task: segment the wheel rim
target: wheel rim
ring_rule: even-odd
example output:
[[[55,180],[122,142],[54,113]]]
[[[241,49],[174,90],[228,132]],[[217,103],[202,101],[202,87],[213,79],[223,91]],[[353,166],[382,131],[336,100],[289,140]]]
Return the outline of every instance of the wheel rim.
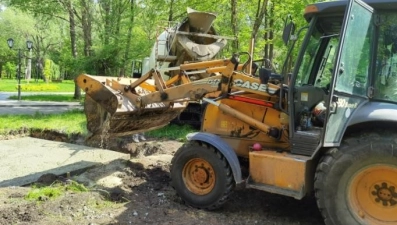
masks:
[[[195,158],[186,163],[183,169],[183,179],[186,186],[192,193],[199,195],[204,195],[210,193],[214,187],[215,183],[215,173],[211,164],[204,160],[199,158]]]
[[[397,167],[389,165],[372,165],[374,166],[367,167],[361,170],[355,175],[351,181],[348,200],[349,200],[351,209],[356,218],[368,224],[387,225],[396,224],[397,220]]]

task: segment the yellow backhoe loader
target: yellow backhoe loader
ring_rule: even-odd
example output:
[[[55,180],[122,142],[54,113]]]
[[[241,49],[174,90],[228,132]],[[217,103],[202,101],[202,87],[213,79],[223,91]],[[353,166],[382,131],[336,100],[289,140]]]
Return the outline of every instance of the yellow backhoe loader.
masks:
[[[309,25],[298,30],[294,37],[305,34],[292,72],[289,76],[284,65],[282,78],[275,83],[269,68],[259,68],[259,78],[244,73],[247,63],[240,63],[237,54],[227,60],[217,60],[182,64],[172,70],[178,74],[165,82],[156,70],[152,70],[137,80],[127,80],[110,77],[100,77],[83,74],[78,77],[76,82],[86,93],[87,98],[85,103],[88,128],[92,133],[101,133],[104,129],[115,135],[138,132],[165,125],[182,111],[189,100],[202,100],[208,103],[205,110],[200,132],[189,134],[188,140],[174,155],[170,173],[173,187],[186,204],[202,209],[214,209],[222,206],[235,188],[242,187],[256,189],[300,199],[315,193],[318,205],[327,225],[355,225],[360,224],[393,225],[397,224],[397,118],[397,70],[394,72],[393,56],[397,51],[397,12],[397,2],[390,0],[353,0],[325,2],[307,5],[304,15]],[[287,25],[283,36],[286,43],[291,41],[292,25]],[[199,80],[189,80],[189,74],[205,73],[209,76]],[[297,45],[294,41],[288,54]]]

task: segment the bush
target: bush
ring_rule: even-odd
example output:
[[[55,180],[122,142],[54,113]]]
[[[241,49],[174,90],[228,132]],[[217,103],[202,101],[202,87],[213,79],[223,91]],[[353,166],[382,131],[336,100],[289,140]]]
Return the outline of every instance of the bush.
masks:
[[[46,91],[55,91],[60,89],[58,85],[52,84],[21,84],[21,90],[24,91],[31,91],[35,92]]]
[[[46,80],[55,80],[60,79],[60,70],[59,65],[55,64],[52,60],[48,59],[46,59],[44,68],[43,73],[46,78]]]
[[[16,73],[16,65],[12,63],[8,62],[4,65],[4,69],[6,73],[6,77],[13,78]]]

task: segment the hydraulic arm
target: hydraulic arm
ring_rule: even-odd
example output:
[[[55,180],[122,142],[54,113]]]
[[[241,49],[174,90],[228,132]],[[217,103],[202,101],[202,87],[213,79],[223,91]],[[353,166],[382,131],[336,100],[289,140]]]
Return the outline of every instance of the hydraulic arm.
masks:
[[[86,92],[85,113],[86,111],[88,130],[94,133],[100,133],[107,127],[110,133],[122,135],[143,131],[165,125],[183,111],[189,101],[196,100],[201,100],[209,94],[213,97],[223,98],[233,93],[250,93],[265,102],[269,99],[278,99],[279,86],[271,83],[261,83],[258,78],[236,70],[240,68],[237,56],[227,60],[215,60],[203,62],[183,64],[169,70],[179,70],[179,74],[165,82],[158,71],[152,70],[138,79],[93,76],[85,74],[78,76],[76,80],[78,86]],[[254,120],[247,115],[243,115],[237,110],[220,104],[220,109],[272,136],[277,137],[278,133],[268,126],[259,121]],[[209,74],[208,78],[192,81],[189,77],[199,73]],[[110,121],[110,126],[105,127],[105,120]],[[209,103],[217,104],[215,99]]]

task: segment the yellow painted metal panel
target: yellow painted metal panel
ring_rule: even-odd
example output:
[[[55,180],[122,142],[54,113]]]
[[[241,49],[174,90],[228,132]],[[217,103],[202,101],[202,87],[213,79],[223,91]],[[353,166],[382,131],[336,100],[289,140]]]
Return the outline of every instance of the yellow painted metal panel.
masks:
[[[253,151],[249,153],[250,165],[250,174],[251,178],[255,183],[268,185],[280,188],[299,192],[300,191],[305,188],[306,175],[308,171],[308,162],[310,158],[308,157],[292,155],[287,153],[280,153],[273,151]]]
[[[260,121],[268,126],[275,127],[284,131],[279,140],[271,137],[265,133],[232,116],[222,112],[217,106],[208,104],[201,129],[205,132],[216,134],[222,137],[235,151],[237,155],[244,157],[248,157],[250,147],[255,143],[259,143],[266,149],[277,149],[287,151],[291,148],[288,139],[288,132],[282,128],[287,129],[288,122],[288,115],[282,113],[273,108],[235,100],[227,99],[223,99],[219,101],[223,104],[226,104],[232,108],[251,117],[256,120]]]

